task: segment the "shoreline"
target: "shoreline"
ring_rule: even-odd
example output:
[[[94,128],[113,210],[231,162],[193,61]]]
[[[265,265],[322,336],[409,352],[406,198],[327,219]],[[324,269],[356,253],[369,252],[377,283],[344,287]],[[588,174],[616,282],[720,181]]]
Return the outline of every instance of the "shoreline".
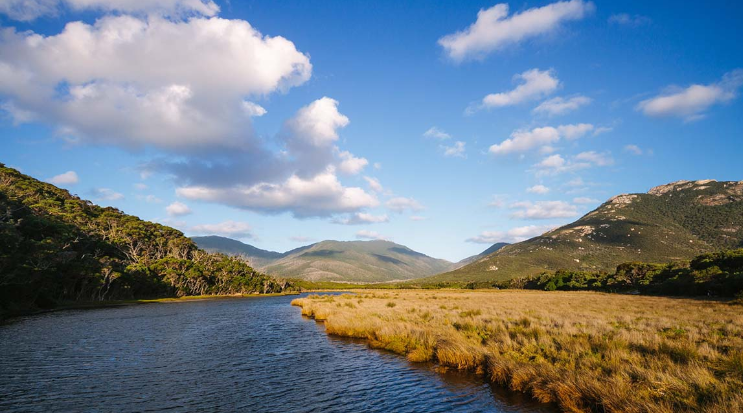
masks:
[[[719,301],[610,294],[589,292],[491,291],[480,290],[464,292],[450,291],[366,292],[351,296],[310,296],[293,300],[292,305],[301,308],[302,315],[323,323],[326,335],[363,339],[370,348],[387,350],[406,357],[410,362],[434,362],[446,369],[466,371],[483,376],[488,382],[528,396],[539,402],[556,404],[563,411],[652,412],[735,411],[743,405],[743,382],[737,377],[743,370],[743,316],[733,307]]]
[[[248,294],[204,295],[192,296],[155,298],[124,300],[98,301],[94,301],[63,303],[53,308],[47,309],[38,309],[16,313],[0,314],[0,324],[10,322],[18,318],[71,310],[90,310],[103,308],[150,304],[160,304],[227,299],[242,298],[257,298],[299,295],[303,292],[283,292],[281,293]]]

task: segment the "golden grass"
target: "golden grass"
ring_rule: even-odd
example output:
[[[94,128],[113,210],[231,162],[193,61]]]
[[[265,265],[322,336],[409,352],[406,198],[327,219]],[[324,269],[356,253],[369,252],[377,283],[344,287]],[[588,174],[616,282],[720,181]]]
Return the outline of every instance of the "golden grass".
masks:
[[[404,355],[412,362],[435,361],[446,367],[475,371],[513,390],[527,393],[540,401],[557,403],[564,411],[655,412],[743,412],[743,308],[722,302],[581,292],[497,291],[400,290],[396,291],[367,291],[339,296],[312,296],[293,300],[292,304],[301,307],[302,314],[324,321],[328,334],[367,339],[372,347],[385,349]]]

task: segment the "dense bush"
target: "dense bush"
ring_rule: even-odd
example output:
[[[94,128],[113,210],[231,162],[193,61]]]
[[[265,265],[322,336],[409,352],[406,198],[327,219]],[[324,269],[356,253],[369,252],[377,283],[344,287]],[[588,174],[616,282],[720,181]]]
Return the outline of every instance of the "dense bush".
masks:
[[[709,296],[732,297],[743,292],[743,248],[700,255],[687,264],[656,264],[635,262],[620,264],[612,274],[561,270],[551,273],[545,272],[537,276],[518,278],[494,284],[493,286],[503,288],[522,288],[552,291],[557,290],[588,290],[612,292],[635,292],[651,294],[686,296]]]
[[[212,294],[280,292],[290,285],[257,272],[244,261],[224,255],[205,253],[178,230],[127,215],[114,208],[103,208],[81,199],[60,188],[41,182],[0,164],[0,313],[15,312],[35,307],[52,307],[62,302],[88,301]]]

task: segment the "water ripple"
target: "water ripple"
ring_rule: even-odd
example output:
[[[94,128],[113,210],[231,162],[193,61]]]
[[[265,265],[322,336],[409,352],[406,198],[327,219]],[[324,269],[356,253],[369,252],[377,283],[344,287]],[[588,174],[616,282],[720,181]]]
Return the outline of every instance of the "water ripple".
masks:
[[[438,374],[430,365],[414,365],[394,354],[370,350],[360,341],[328,337],[320,324],[302,317],[297,309],[290,306],[291,297],[252,298],[145,305],[82,311],[68,311],[24,318],[0,327],[0,412],[212,412],[216,411],[285,412],[505,412],[553,411],[521,396],[507,393],[483,383],[479,378],[459,373]]]

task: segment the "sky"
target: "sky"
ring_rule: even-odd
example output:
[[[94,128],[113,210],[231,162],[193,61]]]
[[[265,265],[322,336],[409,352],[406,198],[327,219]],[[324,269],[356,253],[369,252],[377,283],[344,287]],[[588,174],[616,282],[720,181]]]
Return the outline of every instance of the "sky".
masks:
[[[321,240],[390,240],[435,257],[456,261],[478,253],[494,242],[517,242],[573,221],[616,194],[639,192],[676,180],[743,180],[743,126],[743,4],[736,1],[687,2],[667,1],[401,1],[0,0],[0,162],[34,177],[58,185],[83,198],[174,227],[189,235],[223,235],[269,250],[284,251]]]

